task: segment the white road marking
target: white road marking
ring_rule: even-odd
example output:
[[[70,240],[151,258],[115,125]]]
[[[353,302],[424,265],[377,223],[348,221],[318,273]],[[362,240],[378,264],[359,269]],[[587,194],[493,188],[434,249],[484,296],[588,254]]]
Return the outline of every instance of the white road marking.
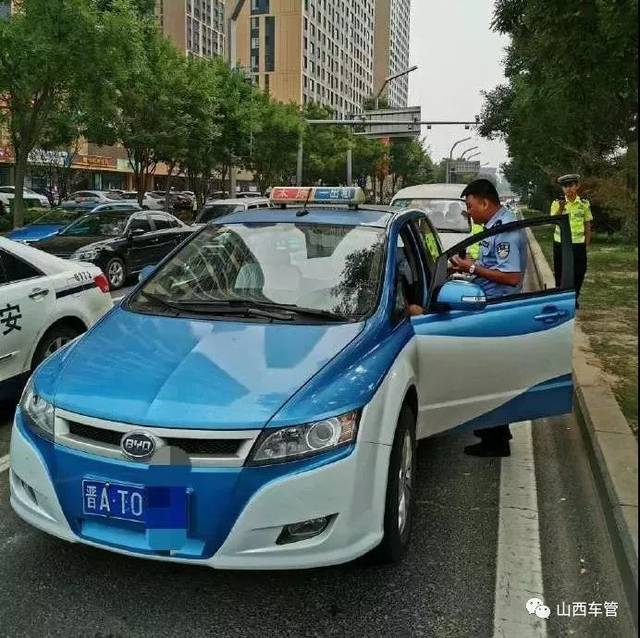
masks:
[[[5,456],[0,457],[0,473],[1,473],[9,469],[9,458],[10,460],[9,454],[3,455]]]
[[[546,638],[546,620],[527,612],[526,602],[534,597],[544,601],[541,558],[538,508],[531,421],[512,425],[511,457],[501,459],[498,547],[494,618],[494,638]]]

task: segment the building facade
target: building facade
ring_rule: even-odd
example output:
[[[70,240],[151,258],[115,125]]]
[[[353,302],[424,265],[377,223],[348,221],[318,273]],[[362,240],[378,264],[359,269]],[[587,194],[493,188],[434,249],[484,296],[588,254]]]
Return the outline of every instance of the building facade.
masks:
[[[409,66],[410,40],[410,18],[411,0],[376,0],[375,14],[374,87],[376,95],[383,86],[386,78],[406,70]],[[408,74],[390,82],[385,89],[387,99],[390,107],[395,108],[408,106]]]
[[[192,55],[206,57],[223,56],[225,49],[225,0],[156,0],[156,16],[163,31],[178,49]]]
[[[312,101],[332,108],[338,117],[361,111],[363,101],[374,93],[374,48],[375,0],[251,0],[246,2],[238,17],[236,36],[236,63],[247,70],[259,86],[280,101],[302,104]],[[231,0],[226,6],[235,5],[235,0]]]

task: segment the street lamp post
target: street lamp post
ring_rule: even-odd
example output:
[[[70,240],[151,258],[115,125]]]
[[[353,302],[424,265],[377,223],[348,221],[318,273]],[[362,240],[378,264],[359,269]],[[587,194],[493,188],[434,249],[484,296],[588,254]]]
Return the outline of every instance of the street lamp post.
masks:
[[[481,155],[481,152],[477,152],[467,158],[467,161],[469,161],[474,157]]]
[[[227,61],[232,69],[236,68],[236,27],[238,19],[246,0],[236,0],[235,5],[230,12],[227,22]],[[229,170],[229,197],[232,198],[236,196],[236,173],[234,167],[230,165]]]
[[[418,65],[415,65],[398,73],[393,75],[386,78],[375,99],[375,110],[378,110],[379,100],[385,88],[390,81],[394,80],[410,73],[418,69]]]
[[[470,152],[470,151],[478,149],[478,146],[475,146],[468,148],[463,151],[460,157],[460,159],[465,159],[465,157],[466,153]]]
[[[451,163],[453,159],[453,152],[456,147],[463,142],[468,141],[472,139],[472,137],[466,137],[456,141],[453,145],[450,150],[449,160],[446,166],[446,183],[450,183],[450,173]]]

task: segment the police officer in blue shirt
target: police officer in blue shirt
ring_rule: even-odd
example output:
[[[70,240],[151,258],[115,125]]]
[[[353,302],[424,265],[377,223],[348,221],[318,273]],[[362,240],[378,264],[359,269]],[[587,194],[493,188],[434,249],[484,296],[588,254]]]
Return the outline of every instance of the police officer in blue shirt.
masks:
[[[482,241],[479,256],[477,260],[455,256],[451,259],[454,271],[475,275],[475,283],[483,288],[488,299],[521,293],[526,267],[527,246],[522,231],[512,231],[496,235]],[[488,179],[478,179],[467,185],[462,194],[466,201],[467,211],[475,223],[484,225],[486,230],[518,220],[514,212],[501,204],[496,188]],[[511,435],[508,424],[479,430],[474,432],[483,442],[465,448],[464,453],[475,456],[509,456]]]

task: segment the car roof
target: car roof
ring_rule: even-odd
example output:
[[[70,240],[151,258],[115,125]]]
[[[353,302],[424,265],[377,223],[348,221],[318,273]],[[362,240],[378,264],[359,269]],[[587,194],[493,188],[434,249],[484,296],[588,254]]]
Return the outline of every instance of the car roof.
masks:
[[[425,184],[413,186],[402,189],[393,197],[393,202],[397,199],[430,198],[435,199],[461,199],[462,192],[467,184],[452,184],[440,183],[438,184]]]
[[[36,267],[49,275],[53,273],[65,272],[71,269],[72,265],[70,261],[55,256],[24,243],[16,241],[0,236],[0,247],[10,252]]]
[[[264,208],[235,212],[215,220],[215,224],[254,223],[300,223],[338,225],[355,225],[381,228],[385,228],[397,213],[385,207],[363,207],[356,209],[338,206],[309,206],[305,209],[309,212],[303,216],[298,215],[304,208],[300,206],[284,208]]]
[[[249,203],[256,203],[256,200],[262,203],[269,203],[269,198],[259,197],[252,198],[246,197],[241,198],[229,199],[215,199],[207,200],[205,204],[206,206],[215,205],[245,205],[250,199]]]

